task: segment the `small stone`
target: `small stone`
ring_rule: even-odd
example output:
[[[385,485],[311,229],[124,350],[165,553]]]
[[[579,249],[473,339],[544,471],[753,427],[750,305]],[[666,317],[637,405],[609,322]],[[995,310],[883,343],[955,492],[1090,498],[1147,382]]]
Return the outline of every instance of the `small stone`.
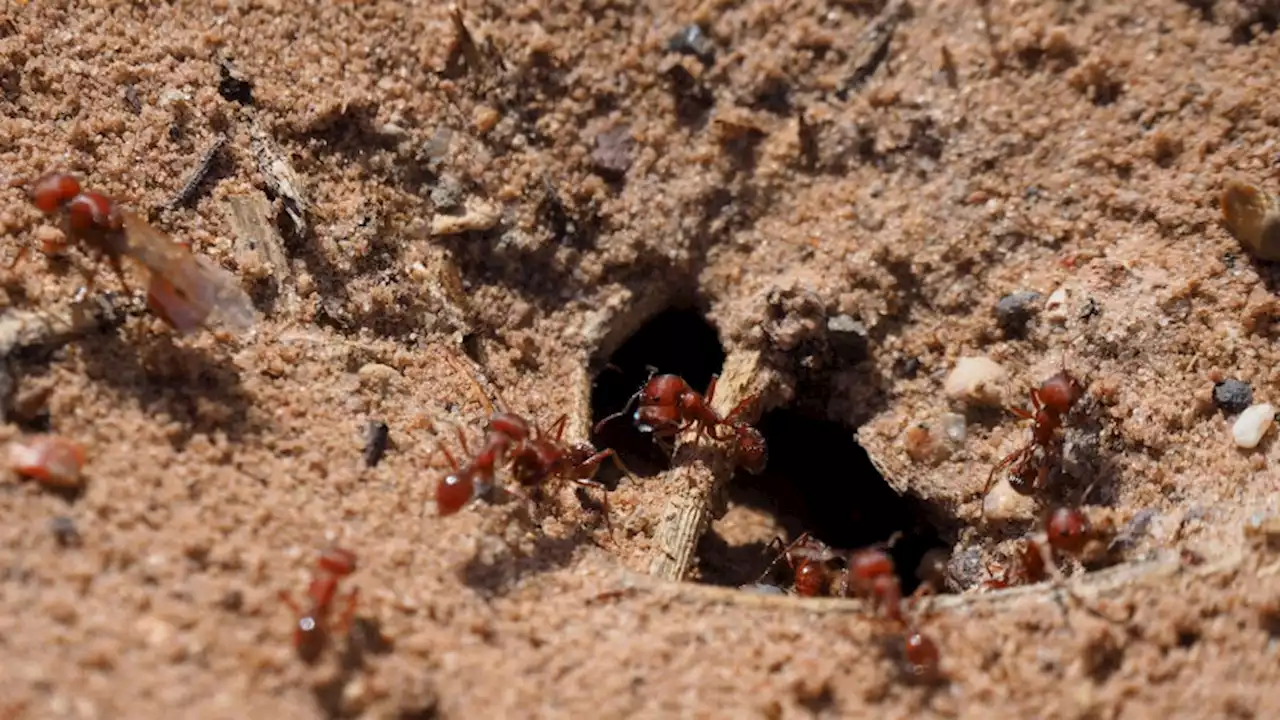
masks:
[[[940,417],[939,426],[943,433],[950,442],[956,445],[960,445],[964,443],[967,435],[966,420],[964,416],[958,413],[945,413]]]
[[[1031,497],[1017,492],[1012,486],[1006,477],[1002,477],[992,488],[983,501],[983,515],[986,520],[1000,522],[1010,522],[1030,519],[1034,516],[1035,500]]]
[[[1230,414],[1241,413],[1253,403],[1253,392],[1250,384],[1236,379],[1226,379],[1216,383],[1213,388],[1213,401],[1223,411]]]
[[[366,427],[364,452],[363,456],[366,467],[373,467],[378,464],[388,448],[389,442],[389,427],[385,422],[378,420],[370,420]]]
[[[631,165],[631,154],[633,143],[630,126],[625,124],[618,124],[596,135],[595,140],[595,147],[592,154],[592,161],[598,173],[609,179],[622,179]]]
[[[1268,261],[1280,261],[1280,200],[1254,185],[1236,179],[1227,183],[1220,199],[1221,209],[1225,223],[1232,234],[1247,250],[1260,259]]]
[[[1045,305],[1045,314],[1047,318],[1056,323],[1064,323],[1067,318],[1066,304],[1068,299],[1068,294],[1065,288],[1058,288],[1047,299]]]
[[[1237,446],[1246,449],[1251,449],[1256,447],[1274,422],[1275,409],[1270,403],[1262,403],[1249,407],[1241,413],[1232,428],[1232,435]]]
[[[462,215],[453,215],[439,214],[434,215],[431,221],[431,234],[435,236],[454,235],[472,231],[480,231],[492,229],[501,217],[500,211],[490,203],[475,199],[467,199],[466,204],[466,212]]]
[[[696,56],[706,67],[715,63],[715,47],[698,24],[690,24],[679,31],[669,38],[666,47],[667,51]]]
[[[401,379],[400,373],[392,367],[379,363],[368,363],[357,369],[357,376],[362,386],[377,390],[384,390]]]
[[[1042,297],[1040,293],[1033,291],[1018,291],[1002,297],[998,302],[996,308],[997,320],[1002,329],[1011,334],[1016,334],[1023,331],[1027,323],[1038,310],[1035,303]]]
[[[865,356],[868,346],[868,332],[864,325],[847,314],[840,314],[827,319],[827,328],[830,344],[837,354],[846,359],[859,359]]]
[[[49,521],[50,530],[59,546],[64,548],[71,547],[77,547],[83,544],[82,538],[73,519],[66,516],[56,516]]]
[[[442,174],[439,179],[438,184],[430,191],[430,200],[437,211],[451,212],[460,208],[463,195],[463,190],[461,184],[457,178],[450,174]]]
[[[1002,401],[1002,384],[1005,378],[1005,371],[1001,365],[984,356],[961,357],[944,383],[944,392],[951,400],[982,405],[1000,405]]]

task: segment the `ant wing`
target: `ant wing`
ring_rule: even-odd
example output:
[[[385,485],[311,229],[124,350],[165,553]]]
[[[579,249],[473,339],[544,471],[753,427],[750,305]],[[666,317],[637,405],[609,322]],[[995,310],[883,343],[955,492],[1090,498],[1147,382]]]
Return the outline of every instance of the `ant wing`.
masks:
[[[210,315],[215,315],[230,329],[242,334],[250,330],[255,322],[253,305],[236,276],[206,257],[194,254],[187,246],[177,242],[132,213],[123,212],[126,243],[125,253],[147,267],[156,279],[150,283],[148,299],[153,308],[163,308],[159,314],[185,334],[205,325]]]

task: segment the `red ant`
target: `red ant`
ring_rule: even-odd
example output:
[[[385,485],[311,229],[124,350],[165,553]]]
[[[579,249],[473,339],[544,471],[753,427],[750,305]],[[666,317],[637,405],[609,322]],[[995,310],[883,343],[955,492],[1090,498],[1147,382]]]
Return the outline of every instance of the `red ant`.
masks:
[[[695,391],[679,376],[670,374],[652,375],[644,386],[627,401],[622,410],[604,418],[595,425],[594,432],[599,433],[603,426],[614,419],[627,415],[631,404],[638,401],[638,406],[633,415],[633,420],[638,431],[651,433],[660,441],[669,441],[686,430],[693,429],[698,433],[695,441],[705,435],[716,441],[734,440],[733,454],[735,463],[754,474],[762,472],[767,462],[767,448],[763,434],[742,419],[758,396],[753,395],[743,399],[722,419],[711,404],[719,376],[713,376],[704,395]],[[726,426],[730,433],[723,436],[716,431]]]
[[[1083,395],[1083,388],[1077,380],[1064,369],[1047,379],[1038,387],[1031,390],[1030,395],[1033,411],[1028,411],[1021,408],[1009,408],[1010,412],[1023,419],[1034,421],[1030,440],[1022,447],[1007,456],[991,470],[983,495],[989,494],[999,472],[1012,465],[1012,477],[1016,479],[1012,486],[1018,490],[1040,488],[1044,486],[1051,467],[1050,461],[1060,448],[1061,439],[1058,432],[1063,425],[1064,417]]]
[[[873,602],[885,619],[903,630],[901,651],[907,674],[914,679],[933,682],[939,675],[940,652],[935,642],[911,623],[904,611],[905,602],[914,603],[923,595],[931,591],[929,584],[923,584],[905,601],[893,560],[883,547],[872,546],[852,553],[846,571],[844,595],[864,598]]]
[[[215,312],[232,329],[246,333],[255,322],[252,303],[235,276],[207,258],[193,254],[188,244],[175,241],[107,196],[93,191],[83,191],[79,180],[70,174],[50,173],[29,184],[29,196],[32,203],[46,215],[60,217],[66,235],[107,260],[127,293],[129,288],[124,276],[122,258],[127,257],[139,263],[148,272],[148,305],[165,321],[183,333],[189,333],[205,325]],[[9,266],[14,267],[26,254],[24,246]],[[50,244],[45,251],[54,252],[61,250],[60,244]],[[86,281],[92,286],[93,276],[86,273]],[[14,181],[10,185],[20,185],[23,181]]]
[[[310,603],[305,609],[295,602],[287,591],[280,591],[279,596],[293,611],[298,617],[295,630],[294,644],[300,658],[307,663],[315,662],[329,641],[328,618],[338,591],[339,581],[357,570],[357,559],[353,552],[337,547],[332,547],[322,552],[317,560],[314,575],[307,592]],[[341,617],[341,625],[344,634],[350,626],[358,599],[358,588],[354,588],[346,595],[346,607]]]
[[[759,585],[779,559],[785,559],[792,570],[794,578],[793,583],[796,594],[806,597],[815,597],[827,594],[834,576],[829,563],[839,556],[824,543],[805,532],[783,548],[780,539],[774,538],[769,547],[779,546],[779,553],[762,574],[755,584]]]
[[[1096,526],[1080,508],[1056,507],[1046,515],[1043,533],[1025,539],[1012,569],[1001,568],[998,576],[985,582],[983,586],[989,588],[1003,588],[1016,585],[1042,582],[1053,576],[1060,577],[1057,562],[1062,555],[1079,558],[1089,555],[1088,551],[1092,542],[1104,539],[1109,533],[1110,525]]]
[[[611,448],[600,451],[588,443],[566,443],[561,439],[569,415],[563,414],[552,424],[553,432],[545,433],[514,413],[492,411],[494,405],[479,391],[484,404],[492,414],[486,428],[486,439],[483,449],[465,465],[460,465],[447,449],[441,448],[454,470],[437,485],[437,507],[444,516],[458,511],[474,498],[488,495],[494,485],[497,467],[509,462],[513,480],[522,487],[539,488],[553,478],[565,479],[579,486],[600,489],[605,493],[603,503],[606,525],[610,524],[607,487],[593,478],[600,465],[610,458],[624,475],[633,476]],[[471,455],[464,436],[460,429],[457,435],[465,453]],[[474,376],[468,375],[475,388],[480,391],[480,385]],[[450,354],[450,362],[457,365],[462,363]]]

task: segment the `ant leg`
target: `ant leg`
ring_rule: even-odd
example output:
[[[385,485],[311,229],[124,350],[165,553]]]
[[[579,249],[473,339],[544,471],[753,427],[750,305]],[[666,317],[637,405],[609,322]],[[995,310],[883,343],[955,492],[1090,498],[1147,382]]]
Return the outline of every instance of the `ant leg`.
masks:
[[[461,446],[466,456],[471,457],[472,455],[467,443],[465,435],[461,427],[456,426],[455,430]]]
[[[348,593],[346,606],[340,618],[340,627],[343,635],[347,635],[354,619],[359,593],[359,587],[353,587],[351,591]]]
[[[705,402],[709,407],[712,402],[717,384],[718,380],[718,375],[712,375],[711,379],[703,396]]]
[[[608,488],[602,483],[596,480],[579,478],[573,478],[572,482],[581,487],[598,489],[601,493],[601,502],[606,528],[610,538],[611,542],[614,542],[614,533],[611,521],[611,510],[608,498],[609,492]]]
[[[280,590],[277,594],[280,601],[287,605],[296,616],[301,616],[303,613],[301,606],[295,601],[290,593],[286,590]]]
[[[1029,454],[1034,446],[1033,444],[1028,444],[1008,455],[996,466],[992,469],[982,494],[984,499],[990,492],[995,483],[995,479],[998,473],[1008,467],[1021,458]],[[985,511],[985,501],[983,507],[983,514]]]
[[[730,424],[735,424],[742,415],[746,414],[747,410],[753,406],[760,396],[757,392],[744,398],[725,416],[724,422]]]
[[[126,296],[132,295],[132,291],[126,279],[121,262],[119,257],[115,256],[109,256],[108,261],[114,272],[122,288],[123,292]]]
[[[568,418],[567,412],[558,417],[556,421],[552,424],[548,430],[548,434],[554,436],[554,440],[559,443]],[[550,432],[554,428],[554,433]]]
[[[633,403],[637,401],[641,397],[641,392],[637,392],[630,397],[627,402],[621,410],[617,412],[607,416],[596,423],[593,427],[592,432],[597,435],[603,426],[615,419],[630,414],[630,409]]]
[[[1034,420],[1035,416],[1035,413],[1026,410],[1022,408],[1012,408],[1005,408],[1010,413],[1021,419],[1028,420]]]

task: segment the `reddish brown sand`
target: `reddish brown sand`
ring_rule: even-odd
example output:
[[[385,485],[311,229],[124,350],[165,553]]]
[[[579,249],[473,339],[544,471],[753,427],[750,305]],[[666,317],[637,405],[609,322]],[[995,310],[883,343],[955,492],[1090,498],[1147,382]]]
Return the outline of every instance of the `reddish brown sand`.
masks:
[[[182,340],[123,300],[110,274],[77,306],[78,273],[35,252],[4,280],[8,309],[65,315],[115,291],[119,317],[104,329],[40,349],[5,340],[14,393],[0,441],[47,421],[90,451],[85,493],[70,499],[13,477],[0,485],[0,718],[425,717],[1280,717],[1280,578],[1276,556],[1247,542],[1241,528],[1253,514],[1278,511],[1275,429],[1255,451],[1239,451],[1210,393],[1217,374],[1251,381],[1256,401],[1277,401],[1276,269],[1250,260],[1221,225],[1215,196],[1231,177],[1279,189],[1280,6],[1269,0],[1149,0],[1145,2],[559,1],[468,2],[462,13],[475,45],[464,49],[443,2],[86,2],[9,0],[0,13],[0,180],[66,168],[144,213],[170,202],[220,133],[227,143],[188,206],[151,213],[155,224],[256,283],[258,334],[244,341],[204,333]],[[896,639],[857,602],[776,598],[647,577],[664,500],[679,489],[659,475],[612,492],[616,544],[566,489],[533,526],[509,503],[437,518],[432,495],[455,424],[477,443],[486,408],[444,350],[467,343],[512,409],[547,423],[567,408],[573,440],[590,424],[585,375],[657,310],[691,298],[703,306],[731,356],[758,354],[765,408],[802,404],[853,426],[894,487],[925,503],[940,533],[979,570],[1008,543],[976,521],[987,473],[1028,431],[1008,415],[970,413],[965,440],[917,463],[907,452],[908,428],[949,411],[942,383],[960,356],[985,354],[1005,366],[1010,404],[1065,362],[1089,384],[1081,422],[1068,435],[1066,473],[1121,523],[1147,508],[1155,515],[1116,568],[1072,578],[1079,602],[1048,586],[946,597],[917,618],[942,649],[942,683],[907,683],[892,650]],[[345,672],[335,650],[310,669],[293,654],[290,612],[276,594],[304,591],[317,551],[333,539],[359,553],[360,614],[378,620],[395,647]],[[237,251],[229,201],[275,186],[287,261],[270,268]],[[5,255],[51,237],[45,221],[16,188],[0,190]],[[1023,338],[1005,337],[992,311],[1006,293],[1064,289],[1066,302],[1036,314]],[[774,519],[734,507],[714,528],[730,545],[766,542],[777,529]],[[866,359],[837,360],[826,320],[844,313],[867,329]],[[377,468],[362,468],[363,426],[372,417],[388,422],[394,445]],[[700,22],[715,52],[712,63],[665,50],[669,36]],[[470,212],[467,234],[432,236],[453,204]],[[62,549],[49,528],[55,516],[72,518],[84,544]],[[252,85],[252,106],[241,105],[217,58]],[[301,195],[306,231],[294,234],[284,196]],[[291,166],[297,191],[277,186]]]

